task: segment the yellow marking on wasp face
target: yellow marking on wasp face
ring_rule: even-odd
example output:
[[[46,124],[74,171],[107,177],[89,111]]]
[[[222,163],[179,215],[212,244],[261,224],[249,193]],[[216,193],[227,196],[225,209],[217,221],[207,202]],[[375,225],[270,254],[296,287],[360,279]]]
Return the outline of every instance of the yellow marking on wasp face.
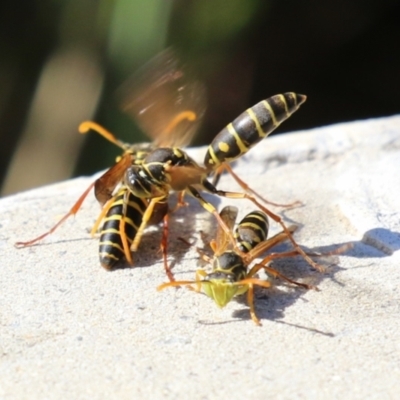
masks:
[[[262,102],[264,106],[268,111],[272,120],[274,127],[276,127],[280,124],[279,123],[276,118],[274,111],[270,105],[268,101],[264,100]]]
[[[227,153],[228,152],[230,148],[228,144],[224,142],[220,142],[218,145],[219,150],[220,150],[225,153]]]
[[[258,133],[259,137],[263,138],[266,136],[267,132],[264,132],[254,111],[251,108],[247,110],[247,111],[250,117],[253,121],[255,123],[256,129]]]
[[[249,150],[243,142],[238,134],[234,128],[232,123],[230,123],[227,127],[227,128],[229,132],[235,139],[237,145],[240,151],[240,154],[244,154],[245,153]],[[236,156],[232,158],[235,158],[239,155]]]

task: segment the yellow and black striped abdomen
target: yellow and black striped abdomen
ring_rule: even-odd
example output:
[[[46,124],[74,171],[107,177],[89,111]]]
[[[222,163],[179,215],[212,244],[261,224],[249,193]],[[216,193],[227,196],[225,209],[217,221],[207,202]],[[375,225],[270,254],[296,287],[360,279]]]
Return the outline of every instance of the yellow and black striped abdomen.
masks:
[[[120,227],[120,222],[123,217],[125,221],[125,226],[123,234],[126,235],[127,241],[130,246],[142,221],[142,217],[147,207],[147,200],[138,198],[131,193],[125,188],[121,188],[115,200],[110,207],[105,217],[100,237],[99,250],[99,256],[101,265],[108,270],[113,269],[116,263],[124,257],[124,253],[121,236]],[[123,216],[124,210],[124,202],[126,202],[125,210],[127,210]]]
[[[258,103],[244,112],[231,123],[227,126],[214,138],[207,151],[204,162],[205,167],[210,171],[214,169],[224,162],[229,162],[243,155],[251,148],[277,128],[279,124],[291,116],[299,107],[306,100],[306,96],[291,92],[283,94],[276,95]]]
[[[234,234],[236,240],[241,251],[246,253],[250,251],[261,242],[265,241],[268,235],[269,223],[268,219],[265,213],[258,211],[253,211],[245,216],[240,222],[237,227]]]

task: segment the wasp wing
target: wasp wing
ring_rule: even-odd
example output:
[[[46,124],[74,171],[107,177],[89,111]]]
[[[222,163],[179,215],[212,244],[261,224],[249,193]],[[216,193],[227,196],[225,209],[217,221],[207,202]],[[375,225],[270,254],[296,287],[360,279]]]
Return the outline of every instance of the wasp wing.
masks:
[[[204,85],[192,77],[186,66],[182,64],[174,50],[168,48],[144,65],[119,91],[122,109],[134,118],[143,131],[153,140],[155,147],[182,147],[188,145],[196,132],[206,110],[206,97]]]
[[[116,187],[121,182],[125,172],[128,167],[132,165],[132,154],[126,153],[115,165],[110,168],[99,178],[95,182],[94,188],[95,194],[96,199],[102,206],[111,198]]]
[[[215,242],[215,255],[218,256],[225,252],[231,245],[230,239],[222,227],[218,225]],[[238,212],[238,208],[233,206],[226,206],[221,210],[220,215],[221,218],[225,224],[229,229],[232,233],[234,227]]]
[[[185,190],[189,186],[193,186],[200,185],[206,173],[205,169],[196,165],[173,165],[173,166],[166,164],[165,169],[171,177],[170,185],[173,190],[177,191],[181,191]]]

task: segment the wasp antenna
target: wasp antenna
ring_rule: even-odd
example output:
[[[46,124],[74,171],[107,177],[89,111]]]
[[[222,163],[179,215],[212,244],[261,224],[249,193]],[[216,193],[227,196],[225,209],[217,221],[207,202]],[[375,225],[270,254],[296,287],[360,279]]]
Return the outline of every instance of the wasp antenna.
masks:
[[[121,148],[125,151],[125,147],[124,144],[117,139],[116,139],[114,135],[103,127],[95,122],[91,121],[84,121],[79,125],[78,130],[81,134],[85,134],[91,130],[95,131],[96,132],[112,143]]]

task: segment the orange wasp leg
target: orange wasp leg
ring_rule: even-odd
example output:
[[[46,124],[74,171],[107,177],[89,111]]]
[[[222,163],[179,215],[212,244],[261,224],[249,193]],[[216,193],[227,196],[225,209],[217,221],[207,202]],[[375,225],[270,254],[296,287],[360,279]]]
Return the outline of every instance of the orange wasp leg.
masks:
[[[220,174],[221,175],[224,170],[228,172],[244,190],[251,193],[267,204],[279,207],[288,208],[299,206],[303,204],[301,201],[295,201],[291,203],[287,204],[282,204],[273,202],[268,200],[263,197],[257,192],[252,189],[235,173],[230,165],[226,163],[222,163],[215,172],[217,180]]]
[[[160,244],[160,248],[163,256],[164,268],[167,275],[170,281],[171,282],[176,281],[175,280],[170,267],[168,266],[168,262],[167,258],[168,250],[167,246],[168,246],[169,221],[169,216],[170,215],[166,214],[163,219],[163,230],[162,239]]]
[[[191,281],[174,281],[170,282],[164,283],[157,287],[157,291],[160,291],[166,288],[167,287],[177,287],[185,285],[190,285],[197,282]]]
[[[206,276],[207,275],[205,271],[203,270],[197,270],[196,273],[196,280],[194,281],[185,280],[179,281],[172,281],[165,283],[162,284],[157,287],[157,291],[160,291],[168,287],[178,287],[188,285],[188,289],[192,290],[196,292],[201,292],[201,282],[202,284],[201,278]],[[196,286],[196,288],[191,287],[194,283]]]
[[[243,280],[236,283],[239,285],[244,285],[248,286],[247,296],[247,300],[250,310],[250,312],[251,318],[256,325],[260,326],[262,325],[260,321],[256,315],[254,303],[254,290],[253,285],[262,286],[260,287],[268,288],[271,286],[270,282],[269,282],[254,278],[247,278]]]
[[[255,197],[251,195],[246,193],[234,192],[227,192],[220,190],[215,189],[212,193],[225,197],[235,199],[247,199],[254,203],[258,207],[271,218],[282,226],[283,230],[295,248],[299,253],[312,267],[321,272],[324,272],[324,268],[320,265],[314,262],[298,244],[297,244],[289,230],[284,223],[282,218],[272,212],[257,201]],[[232,234],[227,232],[229,235],[234,236]],[[207,189],[208,191],[209,187],[208,185]]]
[[[185,202],[184,199],[185,192],[184,191],[180,191],[178,194],[177,204],[175,205],[174,209],[169,212],[173,213],[176,212],[179,208],[188,206],[188,203]]]
[[[274,259],[281,258],[294,257],[299,255],[298,250],[286,252],[280,253],[274,253],[266,256],[263,260],[252,267],[248,275],[251,276],[255,275],[259,270],[263,268],[269,273],[275,277],[279,277],[281,279],[294,285],[302,287],[308,290],[313,289],[319,291],[317,287],[292,280],[273,268],[269,267],[266,265]]]
[[[124,254],[126,259],[129,264],[133,265],[133,261],[130,250],[130,245],[128,244],[128,240],[125,231],[125,223],[127,212],[127,208],[129,193],[129,191],[125,191],[124,196],[123,203],[122,214],[119,225],[119,232],[121,239],[122,244],[123,246]]]
[[[151,199],[147,208],[144,214],[143,215],[142,222],[139,228],[136,233],[136,235],[133,242],[132,241],[131,250],[135,252],[136,252],[140,243],[144,230],[148,224],[152,216],[155,207],[157,203],[159,203],[166,199],[165,195],[159,197],[155,197]]]
[[[83,202],[92,188],[94,187],[95,182],[93,182],[85,191],[79,198],[75,204],[73,206],[68,213],[63,216],[58,223],[53,226],[50,230],[39,236],[29,241],[23,242],[16,242],[15,245],[17,247],[23,247],[30,246],[37,242],[41,240],[55,231],[69,216],[74,215],[77,213],[81,206]]]
[[[232,232],[223,220],[218,212],[212,204],[203,199],[199,192],[192,186],[188,186],[187,190],[189,191],[191,195],[199,201],[203,208],[214,215],[217,221],[220,226],[224,231],[229,239],[235,250],[239,256],[243,257],[247,254],[240,250],[236,241],[232,233]],[[221,191],[211,192],[219,195]],[[225,193],[227,192],[222,192]],[[223,196],[225,195],[220,195]],[[224,196],[227,197],[229,196]]]
[[[106,214],[111,207],[114,201],[117,196],[114,196],[106,202],[101,211],[92,228],[90,233],[92,237],[94,237],[99,228],[99,226]]]

